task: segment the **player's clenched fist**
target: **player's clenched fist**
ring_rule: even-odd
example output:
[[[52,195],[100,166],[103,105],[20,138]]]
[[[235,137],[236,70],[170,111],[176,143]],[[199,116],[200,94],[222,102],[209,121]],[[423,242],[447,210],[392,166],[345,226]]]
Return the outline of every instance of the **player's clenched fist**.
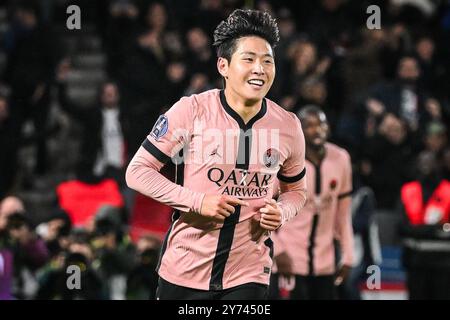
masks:
[[[209,217],[213,220],[217,222],[222,222],[228,217],[235,212],[235,205],[249,206],[248,203],[235,197],[224,195],[205,195],[201,207],[200,213],[202,216]]]
[[[267,230],[272,231],[276,230],[281,224],[282,220],[282,211],[280,207],[274,199],[264,199],[266,204],[265,206],[259,209],[260,214],[261,212],[260,225],[261,227]]]

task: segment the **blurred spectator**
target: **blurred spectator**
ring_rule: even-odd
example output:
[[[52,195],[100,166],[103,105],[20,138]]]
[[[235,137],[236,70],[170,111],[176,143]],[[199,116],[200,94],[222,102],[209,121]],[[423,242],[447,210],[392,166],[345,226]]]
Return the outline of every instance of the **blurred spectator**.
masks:
[[[13,299],[12,289],[13,277],[13,254],[9,237],[7,235],[6,231],[0,228],[0,300],[9,300]]]
[[[206,34],[212,36],[215,28],[225,17],[227,13],[223,9],[223,0],[200,0],[200,6],[199,10],[195,14],[196,18],[195,21],[201,21]]]
[[[275,15],[273,5],[270,1],[266,0],[258,0],[260,1],[256,1],[255,9],[261,11],[265,11],[274,16]]]
[[[142,22],[141,33],[150,32],[154,40],[149,40],[148,44],[150,44],[148,47],[156,58],[161,62],[166,62],[174,58],[179,58],[183,54],[184,48],[181,43],[179,31],[173,28],[174,19],[170,16],[165,2],[159,1],[144,3],[145,7],[142,10]]]
[[[398,21],[387,26],[384,30],[382,42],[382,47],[379,58],[382,63],[383,69],[383,74],[386,79],[390,81],[394,80],[397,76],[398,72],[398,63],[400,59],[405,53],[409,53],[412,49],[411,31],[403,23]]]
[[[34,289],[29,287],[29,284],[34,281],[34,273],[48,261],[49,257],[49,253],[44,241],[37,236],[34,231],[30,221],[27,217],[25,212],[16,212],[8,215],[6,228],[8,236],[11,242],[11,249],[13,257],[13,272],[14,280],[12,288],[12,293],[16,299],[27,299],[32,297],[34,293]]]
[[[93,253],[88,241],[82,237],[73,236],[67,252],[61,265],[56,265],[49,269],[41,275],[39,289],[35,299],[46,300],[98,300],[106,298],[103,289],[101,280],[92,267]],[[72,274],[67,272],[69,266],[75,266],[79,267],[80,273],[80,277],[79,281],[80,285],[80,289],[69,289],[67,283]]]
[[[189,85],[184,93],[186,96],[199,93],[205,91],[203,90],[208,90],[212,88],[211,84],[208,82],[208,78],[205,74],[201,73],[197,73],[192,75]]]
[[[156,1],[149,4],[145,13],[144,14],[144,25],[149,29],[156,32],[158,34],[164,32],[167,27],[168,20],[167,13],[165,5],[161,2]]]
[[[295,40],[297,35],[296,32],[297,32],[296,21],[290,9],[284,7],[279,10],[278,15],[278,25],[281,38],[276,50],[281,55],[281,59],[286,59],[286,55],[289,45]]]
[[[273,100],[281,100],[282,95],[292,94],[286,87],[288,83],[290,89],[289,79],[291,68],[291,61],[292,50],[288,49],[294,47],[298,36],[296,26],[296,21],[289,8],[284,7],[279,10],[278,19],[278,24],[280,35],[280,41],[275,50],[275,62],[277,66],[277,81],[274,82],[268,96],[273,97]],[[281,102],[281,106],[289,110],[292,109]]]
[[[382,259],[378,225],[375,219],[376,209],[376,202],[374,193],[369,187],[360,185],[357,181],[354,185],[352,200],[352,220],[354,235],[354,250],[355,260],[347,280],[344,283],[339,289],[339,295],[340,299],[353,300],[361,300],[360,283],[367,280],[367,268],[372,265],[381,265]]]
[[[17,212],[21,212],[21,213],[25,212],[25,208],[23,203],[22,200],[15,196],[8,196],[8,197],[1,199],[0,200],[0,230],[6,230],[8,216],[12,214]]]
[[[424,88],[429,92],[433,92],[434,88],[438,85],[436,77],[438,76],[436,68],[438,68],[435,55],[435,44],[431,37],[423,37],[416,41],[415,47],[415,51],[420,67],[422,75],[421,76],[421,83]]]
[[[443,179],[439,171],[438,163],[434,154],[428,151],[424,151],[417,157],[417,180],[403,185],[401,191],[401,202],[404,215],[403,222],[400,226],[400,232],[403,239],[404,250],[403,255],[403,264],[407,271],[407,284],[409,292],[409,298],[414,300],[421,299],[450,299],[450,293],[448,289],[450,285],[450,255],[449,251],[450,243],[450,181]]]
[[[306,28],[306,32],[313,37],[314,42],[318,43],[321,48],[328,49],[337,52],[346,45],[351,29],[351,20],[345,6],[346,6],[346,2],[342,0],[321,0],[318,6],[313,10],[308,18],[308,22]]]
[[[74,118],[79,121],[83,128],[83,134],[81,143],[82,157],[79,161],[91,164],[95,174],[115,179],[119,185],[124,185],[124,169],[127,159],[125,144],[125,136],[126,126],[121,107],[120,96],[117,85],[113,82],[107,81],[102,84],[99,90],[98,99],[95,105],[87,108],[76,105],[69,99],[67,92],[67,86],[66,82],[67,76],[70,71],[70,66],[68,60],[63,60],[58,69],[58,97],[61,108]]]
[[[68,237],[70,233],[72,224],[69,215],[65,211],[60,209],[56,209],[47,219],[36,227],[36,232],[45,242],[51,256],[53,258],[59,255],[63,251],[67,249],[68,241]]]
[[[297,105],[300,109],[308,105],[316,105],[321,107],[325,105],[327,100],[328,93],[326,83],[322,79],[314,77],[306,78],[301,84],[299,88],[299,100]],[[328,114],[330,110],[327,110],[327,108],[324,108],[326,113]]]
[[[8,216],[7,229],[10,237],[17,247],[17,256],[14,257],[19,260],[23,259],[23,261],[19,261],[19,263],[23,263],[27,266],[34,270],[44,265],[44,264],[48,258],[48,249],[43,241],[37,237],[29,220],[24,212],[17,212]]]
[[[151,30],[145,31],[138,36],[137,42],[130,53],[120,74],[120,79],[119,86],[122,98],[121,101],[125,107],[123,110],[126,120],[130,123],[129,134],[127,138],[128,154],[133,154],[140,146],[142,137],[147,135],[148,123],[154,123],[159,115],[161,110],[168,100],[166,92],[167,88],[166,63],[158,37],[158,34]]]
[[[383,115],[387,113],[392,113],[406,122],[409,128],[412,132],[416,132],[432,119],[441,119],[442,113],[441,106],[437,100],[429,98],[419,85],[420,69],[417,60],[410,56],[404,56],[399,62],[397,72],[397,80],[392,84],[382,84],[375,87],[366,102],[366,107],[370,118],[382,119]]]
[[[184,92],[183,92],[186,87],[188,83],[188,72],[186,64],[182,61],[174,61],[169,64],[167,68],[168,88],[172,94],[170,96],[171,100],[167,103],[171,104],[175,103],[177,100],[183,96]]]
[[[113,207],[105,206],[100,209],[95,218],[95,229],[93,234],[92,243],[95,256],[94,265],[96,270],[101,278],[104,285],[104,291],[108,299],[119,300],[125,299],[126,283],[126,275],[130,272],[134,265],[135,247],[124,233],[121,226],[122,222],[119,210]]]
[[[186,36],[188,49],[188,55],[186,59],[188,61],[189,71],[191,73],[202,73],[207,76],[209,81],[213,82],[217,77],[218,79],[215,63],[216,58],[211,48],[210,41],[208,37],[202,29],[198,27],[194,27],[188,31]]]
[[[315,45],[311,42],[305,41],[300,41],[292,45],[289,49],[291,51],[290,55],[292,60],[293,68],[291,75],[290,83],[290,90],[287,92],[295,92],[296,90],[307,77],[316,75],[318,58],[317,55],[317,49]]]
[[[133,40],[136,36],[138,28],[138,24],[139,8],[135,5],[134,1],[115,0],[110,2],[109,10],[108,23],[105,41],[108,57],[108,64],[107,69],[110,76],[116,78],[124,63],[125,62],[133,44]]]
[[[336,116],[340,109],[341,99],[337,93],[341,81],[336,77],[338,69],[337,61],[328,56],[319,54],[317,46],[313,42],[306,40],[300,40],[292,43],[288,50],[287,56],[290,57],[292,66],[288,76],[282,79],[284,89],[281,93],[285,95],[281,102],[286,109],[296,112],[306,105],[311,104],[319,106],[324,110],[330,120],[330,124],[333,128],[336,121]]]
[[[433,121],[428,123],[424,134],[424,142],[425,150],[432,152],[435,155],[438,162],[439,170],[443,171],[442,172],[443,177],[450,181],[450,157],[448,140],[447,127],[441,122],[437,121]]]
[[[360,169],[362,177],[364,183],[373,188],[375,194],[379,209],[394,209],[400,189],[401,185],[411,177],[411,161],[413,152],[407,131],[405,122],[391,114],[387,114],[384,118],[378,129],[374,135],[366,141],[364,148],[364,154]]]
[[[347,50],[342,68],[345,94],[347,101],[346,109],[352,106],[350,99],[354,98],[367,90],[372,84],[381,80],[383,63],[380,58],[381,51],[386,37],[386,31],[383,29],[368,30],[365,26],[358,33],[352,47]]]
[[[0,95],[0,150],[3,150],[0,154],[0,199],[12,189],[17,171],[17,153],[19,148],[20,138],[19,140],[20,129],[19,122],[12,117],[13,110],[11,110],[9,101],[6,96]]]
[[[149,5],[147,9],[144,13],[144,28],[146,31],[150,31],[150,36],[145,41],[148,47],[159,61],[163,61],[165,59],[164,50],[164,43],[163,39],[166,31],[167,25],[167,13],[164,6],[161,2],[154,2]]]
[[[54,77],[54,70],[58,55],[57,37],[52,34],[50,29],[40,23],[36,8],[31,4],[23,2],[14,12],[14,17],[10,28],[7,32],[4,39],[4,45],[7,55],[7,66],[5,72],[5,79],[12,89],[11,102],[17,113],[14,121],[18,121],[19,127],[29,118],[33,120],[34,129],[37,134],[37,153],[35,170],[37,174],[44,174],[47,169],[47,152],[46,137],[42,133],[46,131],[50,107],[50,85]]]
[[[21,200],[15,197],[11,196],[4,199],[0,200],[0,272],[0,300],[6,300],[13,299],[13,293],[14,263],[14,252],[12,240],[9,236],[7,228],[8,221],[8,217],[16,212],[24,212],[24,206]]]
[[[438,121],[434,121],[427,124],[426,129],[424,133],[424,144],[426,149],[432,152],[439,157],[441,157],[443,152],[447,145],[447,132],[446,128],[444,124]]]
[[[172,27],[173,19],[169,19],[168,10],[165,2],[151,2],[144,14],[144,29],[152,32],[152,33],[158,41],[150,45],[154,55],[157,56],[160,61],[166,61],[179,58],[183,55],[184,51],[179,31]]]
[[[419,1],[415,0],[392,0],[388,2],[390,6],[390,11],[395,13],[394,15],[401,21],[411,27],[417,22],[425,22],[427,17],[432,16],[437,8],[437,3],[431,0],[423,0]]]
[[[147,235],[140,238],[137,243],[137,249],[138,261],[136,266],[130,273],[127,280],[127,299],[140,300],[150,300],[155,299],[158,280],[158,275],[156,271],[161,243],[159,239],[153,236]]]

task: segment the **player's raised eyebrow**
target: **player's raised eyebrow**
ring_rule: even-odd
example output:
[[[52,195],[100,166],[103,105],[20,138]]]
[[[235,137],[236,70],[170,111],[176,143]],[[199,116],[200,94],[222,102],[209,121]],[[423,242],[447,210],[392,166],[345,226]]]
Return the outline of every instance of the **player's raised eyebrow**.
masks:
[[[240,55],[251,55],[255,56],[258,55],[254,52],[249,51],[245,51],[245,52],[240,53]],[[263,57],[267,57],[265,56],[269,57],[273,58],[272,54],[268,53],[262,55]]]

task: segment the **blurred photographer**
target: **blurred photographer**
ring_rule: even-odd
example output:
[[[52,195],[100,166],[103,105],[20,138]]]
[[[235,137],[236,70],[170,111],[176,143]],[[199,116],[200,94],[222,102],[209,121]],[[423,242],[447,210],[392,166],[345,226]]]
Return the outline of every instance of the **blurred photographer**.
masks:
[[[119,209],[109,206],[105,206],[100,209],[95,218],[95,228],[92,241],[95,255],[95,267],[104,282],[108,297],[114,300],[121,300],[125,299],[126,282],[126,275],[130,272],[134,265],[135,248],[128,237],[124,235],[121,224],[121,214]]]
[[[156,271],[161,243],[159,239],[150,235],[144,235],[139,240],[137,244],[137,257],[138,259],[137,264],[128,276],[127,283],[127,294],[126,292],[127,299],[134,300],[150,300],[155,299],[158,280],[158,275]]]
[[[9,239],[13,257],[13,283],[12,292],[17,299],[26,299],[31,297],[34,293],[34,288],[29,286],[30,283],[34,283],[35,272],[46,263],[49,258],[49,252],[44,241],[37,236],[32,227],[31,223],[24,212],[16,212],[8,215],[6,228],[7,236]]]
[[[63,261],[61,265],[48,270],[40,279],[40,284],[36,299],[43,300],[100,300],[105,298],[102,281],[92,267],[92,263],[94,255],[91,247],[88,241],[89,239],[88,234],[73,232],[70,237],[70,243],[67,252],[65,252]],[[69,288],[68,284],[72,282],[73,277],[77,275],[76,271],[73,273],[69,272],[71,266],[76,266],[79,271],[79,288]]]
[[[57,209],[53,212],[52,212],[46,221],[38,225],[36,229],[37,234],[45,241],[47,247],[52,258],[56,256],[63,251],[67,249],[68,245],[68,238],[71,230],[72,224],[69,216],[63,209]]]

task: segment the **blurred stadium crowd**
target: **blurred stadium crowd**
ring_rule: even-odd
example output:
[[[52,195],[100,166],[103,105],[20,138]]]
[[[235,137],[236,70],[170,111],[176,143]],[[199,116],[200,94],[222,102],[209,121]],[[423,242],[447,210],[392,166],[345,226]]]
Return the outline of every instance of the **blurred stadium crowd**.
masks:
[[[170,222],[170,210],[141,198],[127,188],[124,182],[124,169],[159,115],[182,96],[222,87],[211,42],[214,27],[236,8],[250,7],[270,11],[277,19],[282,40],[276,50],[277,75],[269,97],[288,110],[296,112],[306,105],[317,105],[325,110],[331,125],[331,140],[349,151],[352,156],[355,192],[361,189],[374,195],[373,215],[386,217],[388,223],[379,225],[381,239],[402,216],[400,190],[404,184],[423,176],[432,176],[432,182],[450,179],[450,147],[448,143],[450,75],[450,5],[449,1],[413,0],[367,1],[349,0],[294,1],[180,0],[153,1],[147,0],[10,1],[0,4],[0,257],[0,299],[72,299],[147,299],[153,297],[156,284],[155,272],[162,231]],[[67,290],[65,266],[75,263],[83,267],[83,290]],[[66,7],[75,3],[81,7],[81,30],[68,30]],[[381,7],[381,29],[368,30],[366,8],[373,3]],[[370,217],[363,211],[363,217],[354,219],[354,231],[367,236]],[[141,221],[147,216],[157,215],[162,212],[159,231]],[[168,177],[173,176],[173,168],[169,167],[164,170]]]

